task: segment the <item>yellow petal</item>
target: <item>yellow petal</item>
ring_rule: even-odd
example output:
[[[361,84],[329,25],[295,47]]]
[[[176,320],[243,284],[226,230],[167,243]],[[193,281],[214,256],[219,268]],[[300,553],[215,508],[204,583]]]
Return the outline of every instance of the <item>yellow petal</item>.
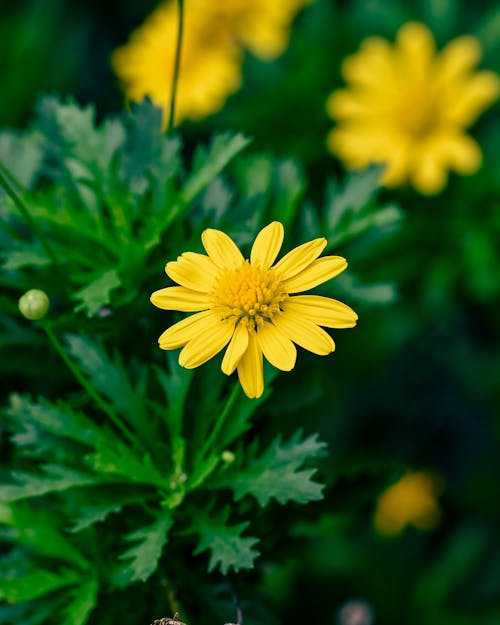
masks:
[[[282,330],[270,323],[264,323],[264,325],[258,328],[256,334],[258,343],[266,359],[275,367],[283,371],[290,371],[295,365],[297,352],[293,343]]]
[[[401,27],[397,35],[397,56],[400,64],[401,78],[403,82],[407,79],[412,82],[427,79],[430,69],[436,53],[435,41],[431,32],[424,24],[413,22],[408,22]]]
[[[248,347],[240,361],[237,368],[239,380],[246,395],[250,398],[257,398],[261,396],[264,390],[263,365],[263,360],[262,353],[256,339],[255,334],[251,333],[249,337]]]
[[[191,369],[202,365],[221,351],[229,342],[234,331],[234,321],[227,320],[223,321],[219,321],[207,330],[194,337],[188,342],[179,355],[179,364],[187,369]]]
[[[287,280],[296,275],[311,264],[322,252],[327,243],[326,238],[318,238],[303,244],[293,249],[287,254],[275,265],[275,269],[281,273],[283,280]]]
[[[284,290],[289,293],[295,293],[305,291],[311,289],[320,284],[331,279],[345,270],[347,266],[347,262],[343,257],[337,256],[326,256],[313,262],[303,271],[299,274],[283,283]]]
[[[342,74],[347,82],[366,87],[374,86],[377,91],[381,89],[392,89],[397,88],[398,78],[394,62],[394,52],[392,47],[387,41],[380,37],[369,37],[363,41],[359,51],[355,54],[349,56],[342,62]]]
[[[456,89],[450,89],[448,106],[445,110],[445,116],[446,120],[459,125],[465,128],[472,124],[483,110],[496,101],[500,93],[500,77],[493,72],[487,71],[483,71],[477,73],[461,82]]]
[[[217,268],[209,257],[205,255],[191,252],[185,252],[175,261],[167,263],[165,270],[167,274],[171,279],[185,287],[192,290],[206,293],[211,290],[213,282],[218,274]]]
[[[357,314],[347,305],[337,300],[321,296],[313,295],[300,295],[288,299],[283,305],[283,310],[304,317],[318,325],[331,328],[347,328],[354,327],[358,318]]]
[[[353,119],[359,121],[360,117],[370,116],[373,115],[373,108],[372,104],[364,98],[360,98],[358,93],[351,89],[343,89],[332,93],[328,98],[326,106],[328,114],[334,119]]]
[[[156,307],[166,310],[176,310],[184,312],[190,312],[204,310],[209,308],[209,303],[206,294],[195,291],[179,286],[169,287],[156,291],[151,295],[150,300]]]
[[[250,261],[252,265],[259,265],[266,270],[273,264],[280,250],[284,236],[284,230],[283,226],[280,222],[274,221],[260,231],[255,240],[251,250]]]
[[[425,151],[421,150],[418,157],[416,156],[414,160],[413,169],[411,176],[413,184],[417,190],[426,195],[432,195],[436,194],[442,190],[446,184],[447,180],[447,174],[446,167],[437,151],[429,149]]]
[[[202,242],[205,249],[212,260],[220,269],[235,269],[241,266],[245,260],[239,249],[234,242],[228,235],[221,231],[213,229],[207,229],[202,234]]]
[[[448,43],[437,58],[435,63],[435,75],[437,83],[445,87],[448,82],[469,73],[476,66],[480,59],[482,53],[481,46],[478,40],[474,37],[468,35],[459,37]]]
[[[463,132],[445,131],[435,133],[433,140],[433,146],[429,149],[434,151],[436,158],[440,159],[444,166],[451,168],[462,174],[468,174],[473,173],[479,169],[482,161],[482,154],[478,144],[473,138]]]
[[[221,366],[221,371],[227,375],[231,375],[235,370],[248,347],[249,338],[248,331],[245,325],[239,323],[236,327],[233,335],[225,353]]]
[[[210,309],[190,316],[175,324],[166,330],[159,338],[159,345],[161,349],[175,349],[184,345],[193,338],[197,336],[201,333],[210,331],[218,322],[218,318]]]
[[[389,150],[387,156],[387,160],[385,161],[386,167],[383,173],[381,182],[388,187],[393,187],[402,185],[407,181],[411,154],[411,138],[401,134],[396,140],[396,136]]]
[[[319,355],[326,355],[334,351],[335,345],[330,335],[317,325],[311,321],[298,314],[288,311],[273,317],[273,323],[280,329],[294,342],[305,349]]]

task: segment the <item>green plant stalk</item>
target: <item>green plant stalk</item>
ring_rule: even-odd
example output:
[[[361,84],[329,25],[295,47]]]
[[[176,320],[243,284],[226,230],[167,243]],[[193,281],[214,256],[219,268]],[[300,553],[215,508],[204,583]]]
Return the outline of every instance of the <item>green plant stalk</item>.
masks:
[[[54,332],[50,324],[46,321],[40,321],[41,324],[48,337],[50,342],[61,357],[75,378],[87,392],[90,397],[95,401],[98,406],[110,419],[117,428],[123,435],[133,446],[137,446],[137,440],[127,427],[116,414],[111,407],[96,391],[81,372],[70,357]]]
[[[184,4],[183,0],[177,0],[179,20],[178,21],[178,28],[173,75],[172,80],[170,110],[168,128],[168,134],[172,132],[174,126],[175,108],[175,103],[178,84],[182,43],[184,18]]]
[[[199,460],[198,465],[190,479],[187,489],[191,491],[196,489],[214,471],[220,460],[220,456],[212,454],[207,460],[203,460],[215,442],[231,410],[240,391],[239,384],[236,382],[208,438],[197,456]]]
[[[27,207],[9,183],[7,179],[7,175],[8,171],[3,164],[0,163],[0,184],[9,197],[11,198],[21,214],[34,233],[39,239],[47,254],[54,264],[54,265],[59,266],[59,260],[48,240],[42,230],[38,226]]]
[[[218,436],[231,410],[240,391],[239,383],[235,383],[235,384],[227,400],[225,405],[216,422],[213,428],[200,453],[200,457],[204,458],[217,439]]]

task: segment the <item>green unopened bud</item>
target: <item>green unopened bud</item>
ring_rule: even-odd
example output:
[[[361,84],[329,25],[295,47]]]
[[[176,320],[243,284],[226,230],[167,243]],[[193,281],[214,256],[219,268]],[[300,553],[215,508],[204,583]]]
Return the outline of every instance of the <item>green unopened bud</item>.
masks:
[[[30,320],[39,320],[45,316],[49,308],[50,304],[49,299],[45,292],[37,289],[32,289],[28,291],[20,298],[18,303],[19,309],[23,316]]]
[[[225,463],[229,464],[234,462],[235,458],[235,454],[228,450],[226,450],[221,453],[221,458]]]

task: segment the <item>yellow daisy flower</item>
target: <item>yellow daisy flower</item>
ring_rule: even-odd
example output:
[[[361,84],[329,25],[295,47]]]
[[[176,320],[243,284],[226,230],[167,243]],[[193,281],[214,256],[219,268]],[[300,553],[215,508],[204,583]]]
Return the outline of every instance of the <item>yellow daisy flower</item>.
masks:
[[[218,0],[198,0],[195,8],[212,21],[214,27],[220,34],[250,50],[258,57],[264,60],[273,60],[283,53],[289,42],[291,24],[298,11],[313,1],[311,0],[247,0],[227,0],[223,3]]]
[[[180,365],[190,369],[202,365],[227,346],[221,365],[222,372],[229,376],[236,370],[244,391],[249,398],[261,397],[264,389],[263,356],[279,370],[288,371],[294,367],[296,359],[296,344],[318,355],[326,355],[334,351],[335,345],[330,335],[320,327],[335,328],[350,328],[356,324],[357,315],[351,308],[336,300],[316,295],[294,295],[315,287],[341,273],[347,266],[346,260],[338,256],[319,257],[327,243],[326,239],[318,238],[295,248],[274,265],[283,241],[284,229],[281,223],[273,222],[260,231],[253,244],[249,260],[245,259],[240,250],[229,236],[219,230],[207,229],[202,234],[202,242],[207,255],[185,251],[176,261],[167,263],[165,270],[168,276],[180,285],[165,288],[152,293],[152,304],[162,309],[196,313],[167,329],[159,338],[159,347],[168,350],[182,347],[179,357]]]
[[[218,111],[230,95],[239,89],[241,82],[241,51],[235,46],[229,46],[209,28],[203,15],[188,1],[184,16],[184,30],[176,102],[176,124],[186,119],[197,120]],[[114,51],[110,62],[122,85],[128,101],[141,101],[148,95],[157,106],[164,109],[164,125],[168,123],[168,111],[170,106],[172,81],[178,32],[178,14],[175,2],[163,2],[138,29],[133,32],[128,43]]]
[[[473,71],[481,56],[481,48],[478,40],[471,36],[462,36],[452,41],[438,54],[432,34],[424,24],[407,23],[399,31],[394,45],[379,37],[370,37],[363,42],[359,51],[344,61],[342,72],[349,86],[330,95],[326,108],[338,125],[328,136],[327,143],[331,152],[339,156],[349,169],[360,169],[373,162],[387,164],[383,182],[388,186],[400,186],[408,181],[423,194],[436,194],[446,185],[449,169],[464,175],[474,173],[480,166],[482,159],[480,147],[465,131],[488,106],[497,99],[500,92],[500,77],[491,71]]]
[[[379,496],[374,521],[375,527],[380,534],[387,536],[395,536],[401,533],[409,524],[421,530],[429,530],[434,528],[441,518],[441,513],[437,498],[442,489],[442,483],[430,473],[425,471],[414,471],[406,474],[401,479],[386,490]]]

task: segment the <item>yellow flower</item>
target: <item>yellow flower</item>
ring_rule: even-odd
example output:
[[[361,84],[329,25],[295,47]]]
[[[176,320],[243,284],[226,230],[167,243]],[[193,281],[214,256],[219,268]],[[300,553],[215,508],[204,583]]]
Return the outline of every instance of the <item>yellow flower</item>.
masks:
[[[408,473],[397,482],[386,490],[379,496],[374,521],[375,527],[380,534],[387,536],[395,536],[402,532],[409,524],[421,530],[429,530],[434,528],[441,518],[441,513],[437,498],[442,489],[442,484],[431,474],[425,471],[417,471]]]
[[[241,81],[241,52],[234,46],[229,46],[208,29],[203,15],[195,9],[195,2],[188,2],[184,17],[184,29],[176,103],[176,123],[186,119],[199,119],[218,111],[224,104],[228,96],[239,89]],[[164,2],[153,12],[139,28],[132,33],[129,43],[115,51],[112,56],[112,66],[121,82],[128,101],[141,101],[148,95],[157,106],[164,109],[164,125],[168,123],[168,111],[170,106],[172,81],[178,32],[178,14],[175,2]]]
[[[197,0],[196,9],[206,15],[208,19],[212,20],[213,26],[220,34],[250,50],[258,57],[265,60],[274,59],[284,52],[288,44],[291,24],[295,16],[301,8],[311,3],[314,0],[233,0]]]
[[[351,308],[336,300],[316,295],[293,295],[313,288],[341,273],[347,266],[345,259],[338,256],[319,257],[327,243],[326,239],[318,238],[295,248],[274,265],[283,241],[284,231],[281,223],[273,222],[260,231],[253,244],[249,260],[245,259],[231,238],[220,230],[208,229],[202,233],[202,243],[208,255],[185,251],[176,261],[167,263],[165,270],[168,276],[180,285],[162,289],[153,293],[150,301],[161,309],[196,313],[168,328],[159,338],[159,346],[163,349],[183,348],[179,356],[179,363],[185,368],[195,368],[206,362],[227,346],[220,369],[228,376],[237,369],[240,382],[246,395],[251,398],[261,397],[264,389],[263,368],[263,356],[274,366],[283,371],[289,371],[295,366],[296,350],[294,343],[318,355],[326,355],[334,351],[335,345],[330,335],[320,327],[337,328],[348,328],[356,325],[357,315]]]
[[[243,47],[252,50],[256,56],[265,59],[273,59],[283,52],[288,43],[291,22],[297,12],[312,0],[225,0],[186,0],[184,14],[184,29],[176,107],[176,123],[188,119],[197,120],[216,112],[223,106],[227,98],[240,88]],[[175,2],[167,0],[159,5],[140,27],[132,33],[129,43],[114,51],[111,62],[129,101],[141,101],[148,95],[155,104],[164,109],[164,124],[168,123],[167,114],[170,106],[172,81],[178,32],[178,10]]]
[[[341,158],[349,169],[360,169],[374,162],[386,164],[384,183],[388,186],[397,186],[409,182],[423,194],[435,194],[445,186],[449,169],[465,175],[473,173],[480,167],[482,156],[479,146],[465,131],[485,108],[495,101],[500,92],[500,77],[491,71],[473,71],[481,56],[480,42],[470,36],[462,36],[449,43],[441,52],[437,52],[432,34],[424,24],[407,23],[398,32],[395,46],[380,37],[370,37],[364,41],[359,51],[345,60],[342,69],[344,77],[349,84],[348,88],[332,93],[327,102],[327,111],[339,124],[328,136],[327,142],[330,150]]]

